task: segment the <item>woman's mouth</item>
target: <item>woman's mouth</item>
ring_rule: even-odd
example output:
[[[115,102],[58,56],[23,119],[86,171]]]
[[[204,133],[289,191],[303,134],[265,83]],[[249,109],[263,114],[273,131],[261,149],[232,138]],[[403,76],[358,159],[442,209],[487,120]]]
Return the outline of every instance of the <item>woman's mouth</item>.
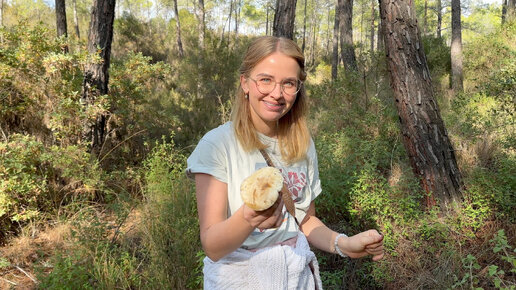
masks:
[[[281,111],[283,109],[284,105],[285,104],[273,103],[265,101],[263,101],[267,109],[271,110],[272,111]]]

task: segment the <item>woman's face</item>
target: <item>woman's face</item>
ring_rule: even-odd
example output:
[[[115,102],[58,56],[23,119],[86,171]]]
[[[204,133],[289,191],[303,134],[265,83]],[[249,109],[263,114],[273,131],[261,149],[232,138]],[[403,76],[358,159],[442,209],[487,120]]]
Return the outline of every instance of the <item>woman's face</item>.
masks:
[[[250,73],[249,77],[241,76],[241,87],[248,96],[252,121],[255,127],[259,132],[272,137],[276,137],[277,121],[287,113],[292,107],[296,100],[297,94],[290,94],[285,92],[289,86],[297,85],[299,79],[300,67],[296,60],[279,52],[275,52],[258,63]],[[276,83],[275,87],[268,93],[264,93],[266,86],[272,87],[274,82]],[[284,88],[282,91],[282,83]]]

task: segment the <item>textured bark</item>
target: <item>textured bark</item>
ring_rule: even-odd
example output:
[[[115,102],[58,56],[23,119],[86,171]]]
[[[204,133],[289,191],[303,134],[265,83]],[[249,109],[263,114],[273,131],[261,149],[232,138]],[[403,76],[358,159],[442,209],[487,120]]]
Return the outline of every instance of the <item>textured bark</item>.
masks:
[[[4,0],[0,0],[0,27],[3,27],[3,20],[4,4]]]
[[[276,0],[276,6],[275,13],[273,23],[273,35],[279,37],[283,37],[291,39],[294,39],[294,31],[295,15],[297,0]]]
[[[177,38],[178,52],[180,57],[182,57],[184,56],[183,45],[182,47],[181,30],[180,19],[178,9],[177,0],[174,0],[174,12],[176,16],[176,22]]]
[[[384,49],[384,39],[382,27],[382,17],[379,17],[378,25],[377,30],[377,50],[380,51]]]
[[[75,32],[78,40],[79,38],[80,40],[80,32],[79,28],[78,19],[77,9],[76,0],[73,0],[73,5],[74,23]]]
[[[197,4],[196,17],[197,15],[199,35],[198,38],[199,46],[202,50],[204,48],[205,30],[205,13],[204,0],[198,0]]]
[[[370,40],[370,50],[371,56],[374,52],[374,42],[375,36],[374,38],[375,32],[375,6],[376,2],[375,0],[371,0],[371,13]]]
[[[449,209],[452,201],[460,201],[462,183],[453,148],[450,141],[439,111],[434,95],[427,63],[420,37],[413,0],[380,0],[380,8],[387,59],[387,64],[400,122],[404,147],[408,153],[411,165],[415,175],[419,177],[422,186],[427,193],[425,202],[428,207],[438,204],[444,209]]]
[[[352,16],[353,0],[338,0],[339,6],[339,18],[340,38],[341,52],[342,58],[346,71],[358,71],[355,53],[353,44],[352,21]]]
[[[83,91],[81,101],[85,106],[93,106],[98,96],[105,95],[108,93],[108,83],[109,79],[108,70],[110,63],[111,46],[113,37],[113,27],[115,8],[115,0],[94,0],[91,12],[91,18],[88,37],[88,52],[91,54],[98,54],[102,60],[101,64],[93,62],[86,64],[84,74]],[[100,113],[93,121],[86,124],[83,133],[83,140],[87,142],[91,142],[91,152],[98,154],[105,138],[106,117],[106,113]]]
[[[516,0],[508,0],[507,3],[507,9],[506,20],[507,22],[511,22],[515,20],[516,18]]]
[[[503,0],[502,4],[502,8],[501,23],[502,25],[505,24],[506,20],[507,8],[508,1],[507,0]]]
[[[460,0],[452,0],[452,29],[451,52],[452,81],[452,89],[457,93],[463,91],[463,75],[462,52],[461,22],[461,13]]]
[[[441,38],[442,24],[442,0],[435,0],[437,1],[436,5],[437,15],[437,23],[436,34],[438,38]]]
[[[306,29],[307,11],[307,1],[309,0],[305,0],[304,3],[304,11],[303,28],[302,46],[301,50],[302,48],[303,55],[305,51],[306,33]]]
[[[426,35],[427,33],[427,19],[428,15],[427,17],[428,7],[428,0],[425,0],[424,3],[424,17],[423,30],[423,34]]]
[[[67,38],[67,26],[66,13],[66,9],[65,0],[55,0],[56,19],[57,33],[57,37],[62,37]],[[63,52],[67,53],[68,52],[68,48],[69,47],[66,46],[62,47]]]
[[[335,11],[335,15],[333,35],[333,41],[332,62],[332,80],[336,80],[338,74],[339,54],[338,56],[339,24],[339,0],[336,1]]]

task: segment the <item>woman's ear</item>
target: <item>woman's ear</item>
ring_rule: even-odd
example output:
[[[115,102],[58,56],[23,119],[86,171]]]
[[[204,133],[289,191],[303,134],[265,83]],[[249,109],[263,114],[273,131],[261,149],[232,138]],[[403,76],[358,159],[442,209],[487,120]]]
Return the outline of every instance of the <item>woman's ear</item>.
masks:
[[[249,93],[249,89],[247,80],[245,76],[244,75],[240,75],[240,83],[241,87],[243,90],[245,94],[248,94]]]

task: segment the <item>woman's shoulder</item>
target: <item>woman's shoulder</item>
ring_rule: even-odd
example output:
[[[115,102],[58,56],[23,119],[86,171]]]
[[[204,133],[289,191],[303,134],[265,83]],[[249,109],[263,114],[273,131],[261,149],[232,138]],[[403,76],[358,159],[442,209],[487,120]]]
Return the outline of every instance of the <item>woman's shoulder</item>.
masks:
[[[203,136],[201,140],[214,144],[224,144],[228,142],[232,142],[235,138],[234,130],[233,129],[232,122],[227,122],[209,131]]]

